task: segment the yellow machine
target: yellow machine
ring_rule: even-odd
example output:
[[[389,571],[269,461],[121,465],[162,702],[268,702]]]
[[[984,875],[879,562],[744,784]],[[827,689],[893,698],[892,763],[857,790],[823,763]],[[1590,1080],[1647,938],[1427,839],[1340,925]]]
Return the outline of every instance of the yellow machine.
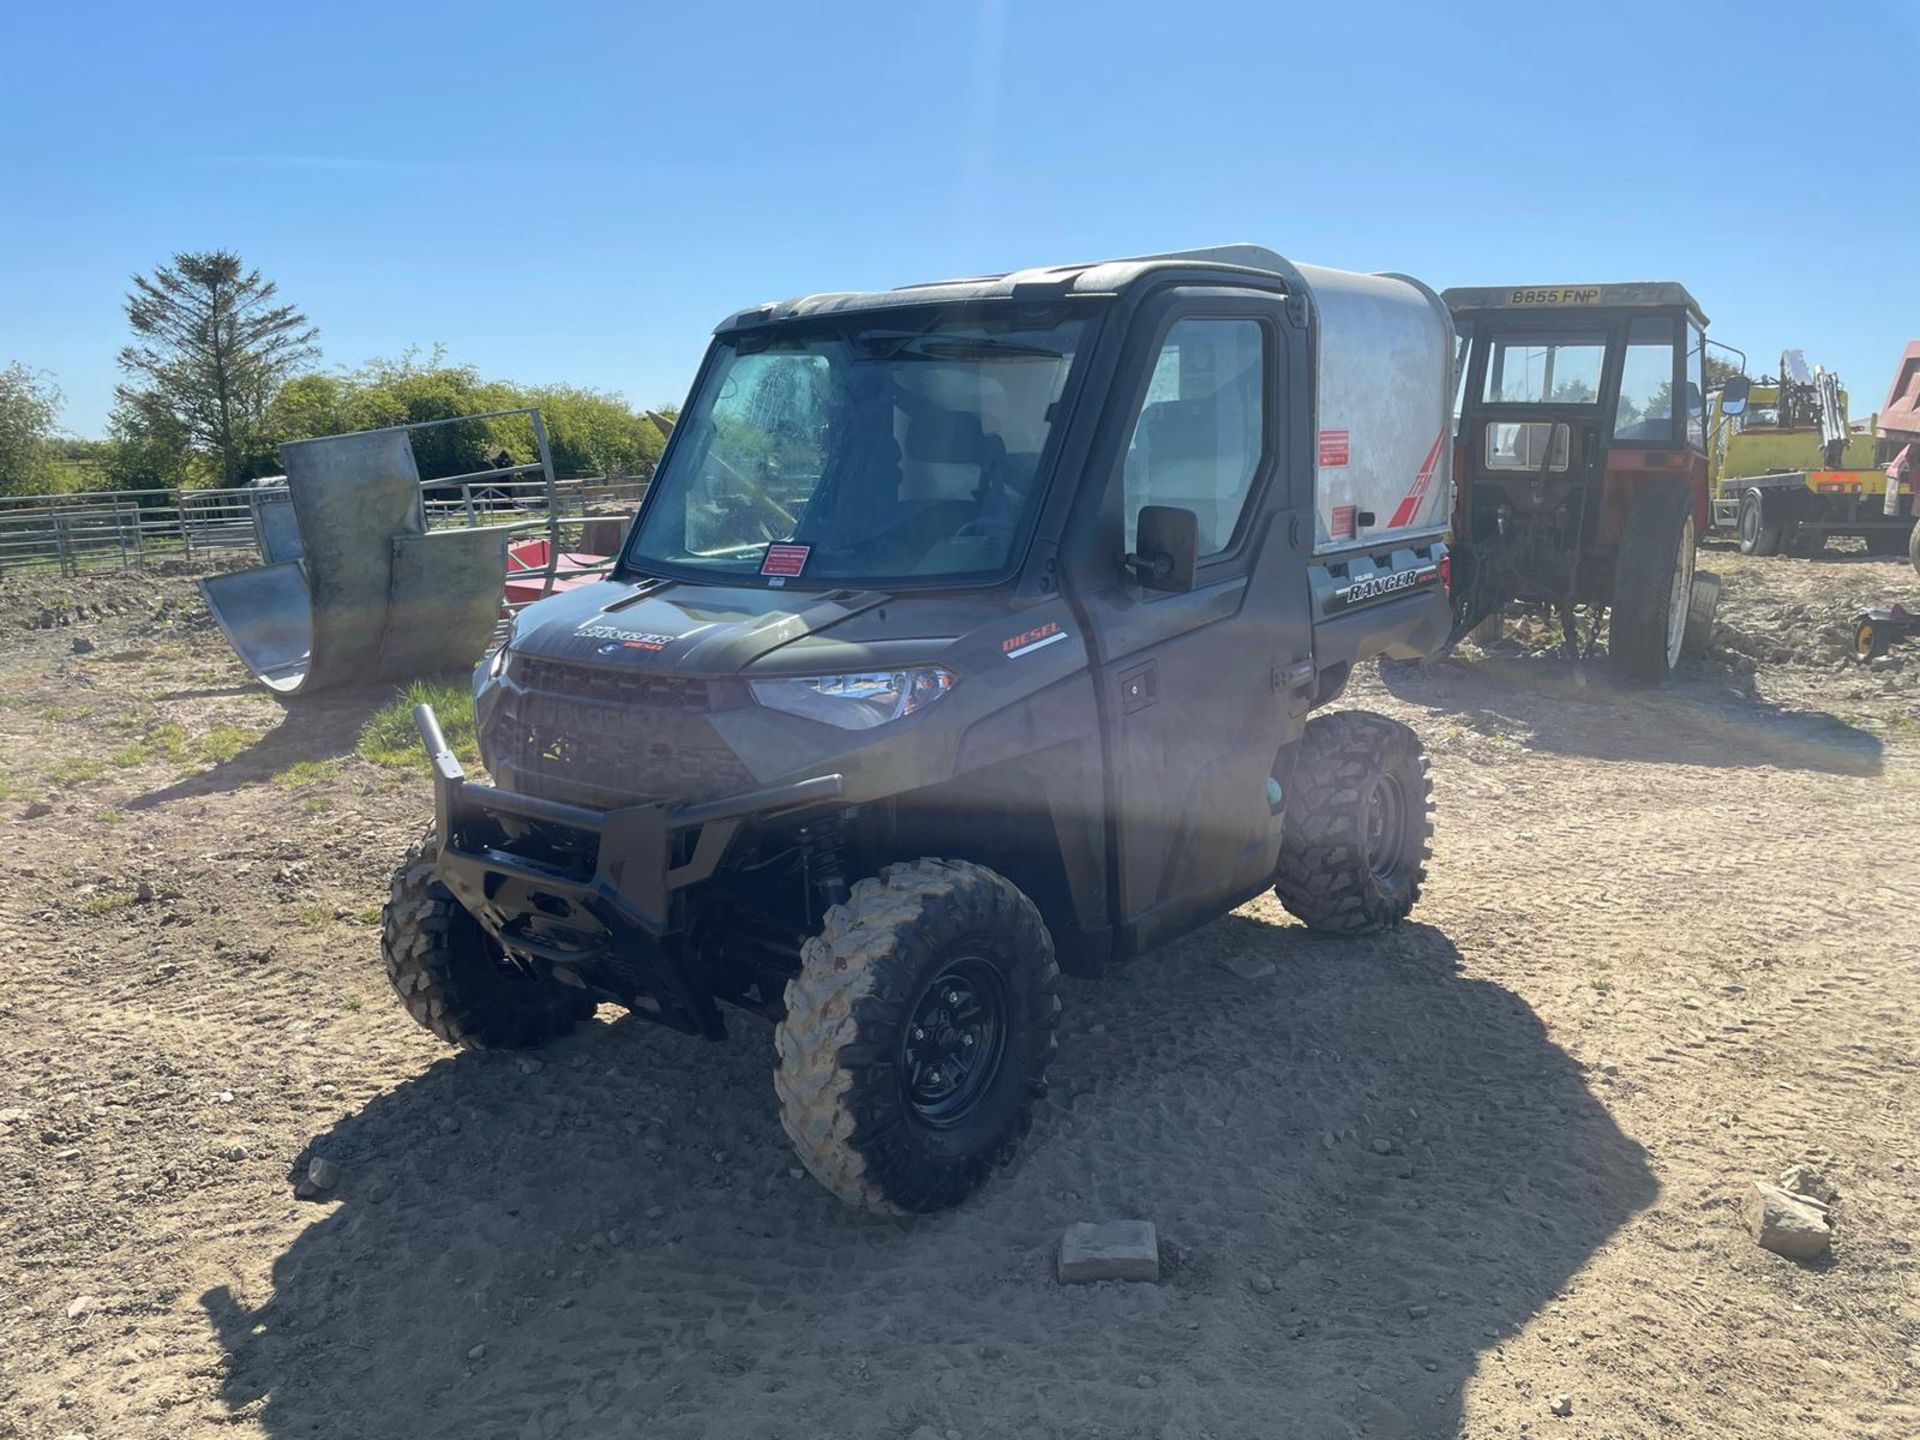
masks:
[[[1713,392],[1709,408],[1709,486],[1714,526],[1736,529],[1743,554],[1817,554],[1831,535],[1861,535],[1874,555],[1902,554],[1913,524],[1909,499],[1902,498],[1891,516],[1885,507],[1886,457],[1872,422],[1856,431],[1849,422],[1846,393],[1833,373],[1808,365],[1799,350],[1784,352],[1777,377]]]

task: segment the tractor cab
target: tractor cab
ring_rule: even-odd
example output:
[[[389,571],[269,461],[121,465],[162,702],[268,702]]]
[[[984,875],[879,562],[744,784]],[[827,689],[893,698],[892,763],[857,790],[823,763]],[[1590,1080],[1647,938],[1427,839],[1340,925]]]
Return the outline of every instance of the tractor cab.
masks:
[[[1656,681],[1676,665],[1692,573],[1692,536],[1707,521],[1704,359],[1706,316],[1685,288],[1675,282],[1578,286],[1465,288],[1444,291],[1459,336],[1455,414],[1456,638],[1515,600],[1557,609],[1573,644],[1576,607],[1586,607],[1591,649],[1604,611],[1612,609],[1609,653],[1631,679]],[[1642,544],[1657,544],[1663,553],[1645,562],[1623,553]],[[1656,577],[1663,588],[1657,601],[1628,591]]]

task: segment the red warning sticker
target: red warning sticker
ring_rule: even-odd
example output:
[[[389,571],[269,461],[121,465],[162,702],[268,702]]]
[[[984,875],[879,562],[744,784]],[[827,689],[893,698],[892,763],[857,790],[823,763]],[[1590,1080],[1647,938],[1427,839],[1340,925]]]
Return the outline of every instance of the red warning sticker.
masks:
[[[801,575],[810,553],[810,544],[775,544],[768,545],[760,572],[763,576],[796,577]]]
[[[1352,505],[1333,506],[1330,519],[1330,539],[1352,538],[1355,534],[1356,522],[1356,506]]]
[[[1349,464],[1350,452],[1350,437],[1348,429],[1321,430],[1318,435],[1318,465],[1323,468],[1344,467]]]

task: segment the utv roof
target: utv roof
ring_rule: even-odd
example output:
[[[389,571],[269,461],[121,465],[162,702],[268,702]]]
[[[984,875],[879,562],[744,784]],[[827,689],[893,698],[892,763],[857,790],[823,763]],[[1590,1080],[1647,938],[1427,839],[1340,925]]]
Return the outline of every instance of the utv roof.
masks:
[[[910,305],[1010,299],[1048,299],[1074,295],[1115,295],[1152,272],[1178,269],[1214,272],[1226,279],[1238,275],[1268,283],[1278,279],[1289,293],[1308,293],[1310,285],[1297,266],[1268,248],[1247,244],[1228,245],[1121,259],[1018,270],[1004,274],[928,282],[886,291],[823,293],[763,304],[738,311],[716,327],[716,334],[795,318]]]
[[[1708,322],[1707,316],[1683,285],[1671,282],[1628,282],[1593,285],[1457,287],[1442,291],[1442,298],[1455,315],[1563,307],[1624,308],[1648,308],[1682,306],[1704,327]]]

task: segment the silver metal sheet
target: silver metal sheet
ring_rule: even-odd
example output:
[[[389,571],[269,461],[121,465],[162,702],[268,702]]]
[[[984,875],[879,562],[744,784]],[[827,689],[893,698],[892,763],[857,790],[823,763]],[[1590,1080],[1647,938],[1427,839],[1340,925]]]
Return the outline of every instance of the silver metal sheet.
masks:
[[[219,625],[250,670],[274,691],[290,695],[338,686],[409,678],[471,666],[485,651],[502,604],[508,533],[503,528],[426,531],[419,479],[407,430],[391,429],[289,443],[281,448],[291,505],[266,501],[260,524],[263,550],[271,558],[291,552],[301,557],[203,581],[200,587]],[[269,514],[289,512],[298,525],[292,537]]]
[[[311,601],[302,567],[296,560],[203,579],[198,585],[214,618],[243,662],[256,677],[276,692],[291,693],[301,688],[307,676],[312,627]]]

